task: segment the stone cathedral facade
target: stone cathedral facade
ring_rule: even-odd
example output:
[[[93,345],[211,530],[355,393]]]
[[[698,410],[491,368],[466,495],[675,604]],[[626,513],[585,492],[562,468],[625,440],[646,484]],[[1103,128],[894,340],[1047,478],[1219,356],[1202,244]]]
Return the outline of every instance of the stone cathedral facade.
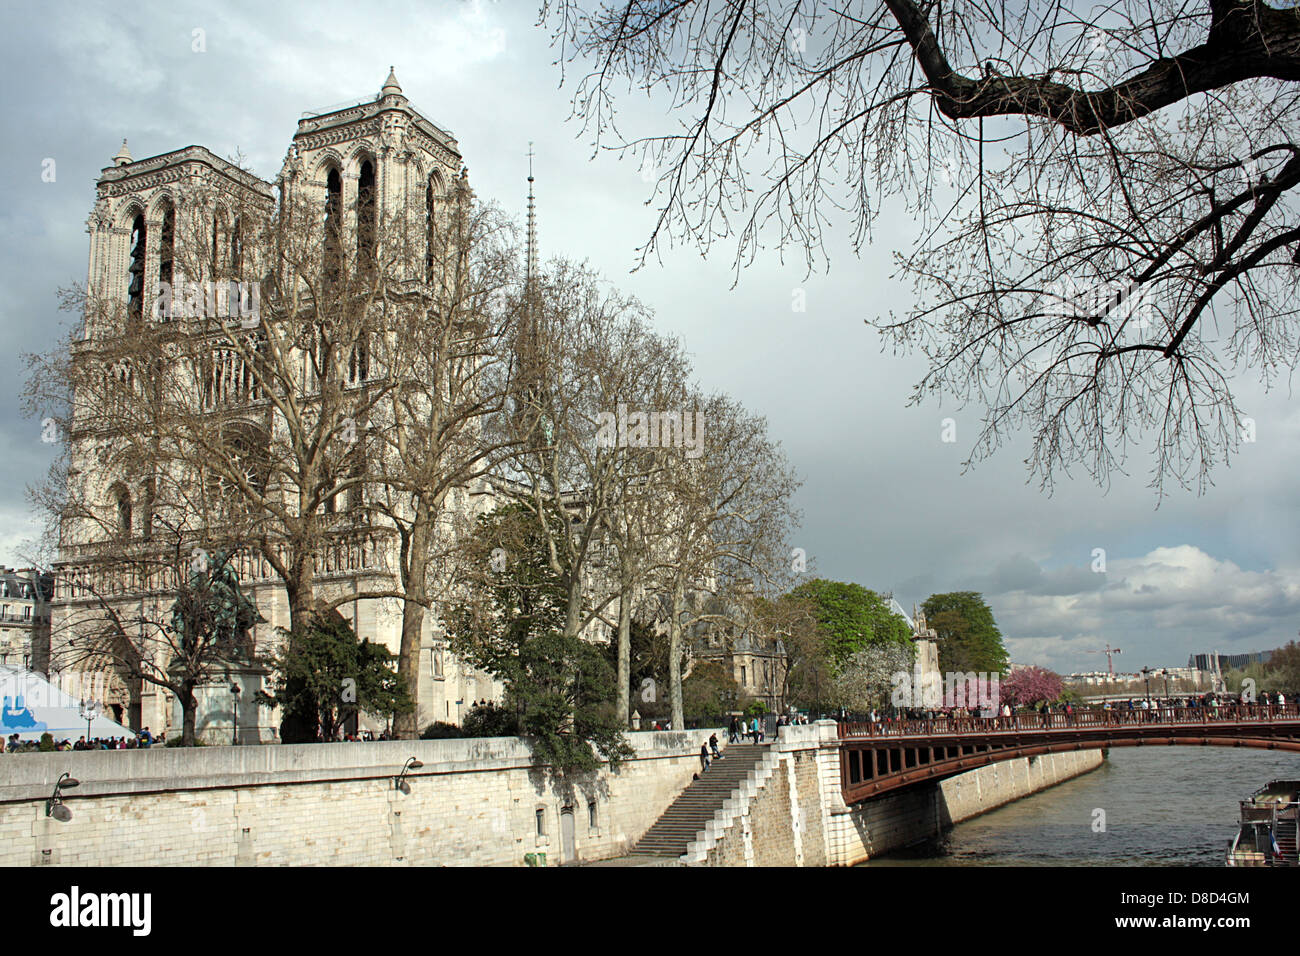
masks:
[[[391,71],[380,93],[370,101],[301,118],[277,180],[267,183],[198,145],[135,161],[125,143],[97,182],[97,199],[89,219],[88,292],[147,322],[157,305],[150,291],[185,285],[183,243],[200,243],[212,276],[221,281],[251,278],[255,269],[241,216],[272,213],[277,203],[304,196],[346,218],[354,234],[360,208],[379,217],[394,208],[424,208],[427,197],[444,190],[465,171],[456,139],[412,108]],[[120,663],[68,668],[61,653],[107,595],[125,617],[167,609],[172,599],[165,576],[143,580],[115,571],[109,555],[164,547],[149,476],[114,473],[111,432],[77,429],[74,419],[70,441],[69,487],[87,507],[62,521],[50,630],[52,678],[66,689],[102,700],[107,716],[131,727],[179,734],[180,708],[167,692],[132,677]],[[365,520],[340,522],[317,558],[317,593],[327,600],[351,593],[399,589],[396,530],[367,511]],[[448,653],[432,613],[426,616],[420,661],[419,727],[436,720],[458,723],[475,700],[500,696],[492,677],[462,666]],[[254,743],[275,741],[280,715],[252,702],[265,677],[250,667],[205,690],[200,699],[199,730],[214,739]],[[241,552],[235,563],[242,586],[265,620],[251,634],[256,647],[267,648],[290,622],[286,591],[265,558]],[[256,425],[258,396],[237,356],[217,351],[198,386],[214,410],[232,396],[250,408],[250,422]],[[381,598],[349,602],[338,609],[360,636],[399,650],[401,625],[401,599]],[[486,487],[457,489],[454,506],[472,511],[492,506]],[[97,329],[88,315],[84,340],[73,347],[73,362],[94,360]],[[349,374],[361,383],[367,374],[364,355],[353,361]]]

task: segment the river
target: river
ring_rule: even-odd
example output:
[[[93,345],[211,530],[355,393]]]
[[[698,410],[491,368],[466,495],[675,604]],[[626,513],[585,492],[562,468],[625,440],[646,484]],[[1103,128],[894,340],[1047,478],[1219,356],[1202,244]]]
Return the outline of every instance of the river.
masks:
[[[1043,866],[1223,866],[1225,849],[1236,833],[1240,801],[1271,779],[1300,779],[1300,755],[1234,748],[1171,746],[1113,748],[1105,765],[1081,777],[957,825],[939,839],[868,861],[864,866],[964,866],[968,865]],[[1104,832],[1093,823],[1103,819],[1096,811],[1104,811]]]

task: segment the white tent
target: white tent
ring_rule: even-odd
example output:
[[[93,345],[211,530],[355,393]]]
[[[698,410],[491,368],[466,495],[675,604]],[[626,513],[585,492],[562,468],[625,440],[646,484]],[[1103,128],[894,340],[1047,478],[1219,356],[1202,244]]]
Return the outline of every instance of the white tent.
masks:
[[[51,684],[41,673],[0,665],[0,735],[7,739],[16,732],[21,740],[37,740],[45,733],[50,733],[57,742],[66,739],[75,740],[87,734],[87,721],[82,715],[81,700]],[[133,731],[101,715],[90,721],[90,737],[132,737]]]

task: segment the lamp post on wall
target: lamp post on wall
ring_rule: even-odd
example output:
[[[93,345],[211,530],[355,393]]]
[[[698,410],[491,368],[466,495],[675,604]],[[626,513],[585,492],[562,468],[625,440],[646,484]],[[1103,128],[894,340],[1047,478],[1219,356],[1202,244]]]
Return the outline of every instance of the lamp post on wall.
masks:
[[[239,684],[231,683],[232,703],[232,745],[238,745],[238,708],[240,689]]]

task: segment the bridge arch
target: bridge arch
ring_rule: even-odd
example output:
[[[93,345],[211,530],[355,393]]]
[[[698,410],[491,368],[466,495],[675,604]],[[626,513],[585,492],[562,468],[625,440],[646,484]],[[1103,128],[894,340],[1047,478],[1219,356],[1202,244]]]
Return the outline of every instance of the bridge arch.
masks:
[[[923,783],[937,781],[998,762],[1041,755],[1124,746],[1198,746],[1241,747],[1300,753],[1300,710],[1293,704],[1285,706],[1237,705],[1212,713],[1205,708],[1171,708],[1162,713],[1106,711],[1051,715],[1045,724],[1038,716],[1003,718],[941,718],[897,723],[839,724],[841,779],[844,801],[850,804]]]

